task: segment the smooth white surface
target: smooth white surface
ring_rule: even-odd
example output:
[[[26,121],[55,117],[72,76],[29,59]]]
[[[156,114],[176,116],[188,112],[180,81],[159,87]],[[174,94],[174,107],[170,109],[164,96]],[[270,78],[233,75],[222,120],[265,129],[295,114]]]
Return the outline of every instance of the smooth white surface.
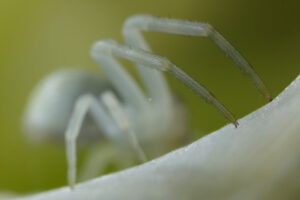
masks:
[[[239,120],[240,127],[236,128],[230,124],[208,135],[185,147],[172,152],[159,158],[136,167],[116,173],[105,176],[77,185],[73,191],[66,187],[26,197],[19,198],[25,200],[53,200],[75,200],[87,199],[92,200],[107,199],[173,199],[177,200],[186,199],[241,199],[245,200],[260,199],[300,199],[300,80],[300,75],[294,82],[269,104]]]

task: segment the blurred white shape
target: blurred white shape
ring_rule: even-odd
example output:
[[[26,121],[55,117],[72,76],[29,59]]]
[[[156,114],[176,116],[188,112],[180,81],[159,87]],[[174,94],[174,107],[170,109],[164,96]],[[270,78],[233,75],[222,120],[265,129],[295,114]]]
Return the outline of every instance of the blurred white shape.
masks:
[[[230,124],[185,147],[139,166],[116,173],[100,177],[84,183],[78,184],[73,191],[68,187],[60,188],[55,190],[21,198],[23,200],[53,200],[71,200],[87,199],[91,200],[106,199],[161,199],[165,200],[170,199],[174,200],[189,199],[227,199],[236,200],[241,199],[245,200],[260,199],[300,199],[300,76],[275,99],[270,103],[239,120],[240,127],[236,128]]]

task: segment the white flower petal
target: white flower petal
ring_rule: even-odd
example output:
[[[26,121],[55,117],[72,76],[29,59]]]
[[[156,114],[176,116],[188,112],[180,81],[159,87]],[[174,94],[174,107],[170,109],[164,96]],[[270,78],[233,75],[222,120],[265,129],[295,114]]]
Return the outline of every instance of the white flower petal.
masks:
[[[236,128],[230,124],[183,148],[174,151],[157,159],[136,167],[116,173],[100,177],[84,183],[78,184],[73,191],[66,187],[26,197],[19,198],[25,200],[78,200],[87,199],[92,200],[107,199],[161,199],[165,200],[170,199],[174,200],[189,199],[241,199],[245,200],[260,199],[300,199],[300,76],[275,99],[270,103],[239,120],[240,127]]]

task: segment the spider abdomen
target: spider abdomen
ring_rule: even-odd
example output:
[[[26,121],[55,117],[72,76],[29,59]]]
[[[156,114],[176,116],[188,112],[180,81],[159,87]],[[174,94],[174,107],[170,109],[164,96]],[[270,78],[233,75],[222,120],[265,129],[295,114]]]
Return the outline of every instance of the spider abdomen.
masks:
[[[48,139],[52,139],[57,140],[58,138],[63,141],[64,137],[64,133],[66,129],[72,113],[76,101],[82,94],[90,94],[98,96],[105,90],[112,90],[111,85],[105,80],[99,76],[83,69],[75,69],[68,68],[56,71],[45,77],[35,88],[30,97],[28,106],[25,114],[23,123],[29,135],[33,140]],[[100,136],[99,131],[95,124],[88,115],[82,128],[83,132],[82,137],[85,141]]]

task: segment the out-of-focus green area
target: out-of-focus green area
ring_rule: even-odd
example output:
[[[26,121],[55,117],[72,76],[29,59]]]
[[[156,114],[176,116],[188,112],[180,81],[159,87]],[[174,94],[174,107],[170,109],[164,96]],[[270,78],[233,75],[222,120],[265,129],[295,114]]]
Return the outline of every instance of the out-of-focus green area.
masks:
[[[137,13],[150,13],[154,15],[208,22],[214,26],[247,58],[264,81],[275,97],[286,86],[300,73],[300,44],[299,5],[298,1],[282,0],[267,1],[255,0],[234,0],[222,1],[212,0],[158,1],[154,0],[150,1],[104,1],[99,0],[81,1],[54,0],[50,1],[27,0],[1,0],[0,5],[0,116],[1,121],[0,132],[0,190],[13,190],[19,192],[27,192],[48,189],[66,184],[65,177],[66,172],[64,148],[56,145],[48,145],[40,147],[32,147],[26,141],[20,126],[22,114],[28,95],[36,83],[45,75],[64,66],[82,66],[96,71],[98,68],[89,55],[90,46],[95,40],[103,38],[113,38],[122,43],[121,31],[122,25],[127,16]],[[208,39],[167,35],[156,33],[147,33],[146,36],[155,53],[167,57],[206,86],[239,118],[256,109],[266,103],[248,78],[244,75],[240,71],[230,59]],[[197,138],[228,123],[214,108],[206,103],[170,75],[166,75],[174,93],[178,94],[189,109],[192,134]],[[129,67],[132,72],[134,67]]]

